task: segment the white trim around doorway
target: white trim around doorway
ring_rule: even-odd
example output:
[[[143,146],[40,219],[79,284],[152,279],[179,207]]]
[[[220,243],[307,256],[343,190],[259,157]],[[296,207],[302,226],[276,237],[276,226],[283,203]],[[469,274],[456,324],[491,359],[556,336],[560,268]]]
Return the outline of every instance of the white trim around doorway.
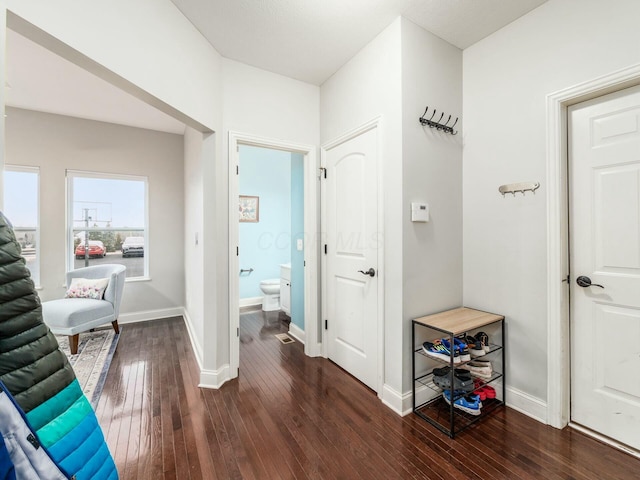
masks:
[[[229,338],[230,366],[229,378],[238,377],[239,359],[239,339],[238,335],[239,321],[239,283],[238,279],[239,261],[237,250],[239,243],[239,227],[237,205],[239,192],[238,177],[236,168],[239,163],[238,153],[239,145],[246,145],[298,153],[304,155],[304,215],[305,241],[304,255],[305,269],[305,290],[304,294],[305,316],[305,336],[304,351],[307,356],[320,356],[322,352],[321,340],[318,335],[318,279],[319,275],[318,262],[319,249],[318,234],[318,171],[316,147],[286,142],[233,131],[229,131],[228,150],[229,174]]]
[[[563,428],[568,425],[570,418],[570,344],[569,319],[569,291],[566,281],[569,274],[568,211],[567,197],[568,189],[567,156],[567,108],[572,105],[619,90],[640,84],[640,63],[610,74],[558,91],[547,96],[547,233],[547,306],[548,330],[547,423],[557,428]]]

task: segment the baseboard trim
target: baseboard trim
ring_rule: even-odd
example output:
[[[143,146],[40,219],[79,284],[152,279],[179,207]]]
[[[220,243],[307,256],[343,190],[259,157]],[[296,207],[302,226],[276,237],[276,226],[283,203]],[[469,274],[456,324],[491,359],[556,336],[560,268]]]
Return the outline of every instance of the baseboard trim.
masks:
[[[249,297],[245,298],[241,298],[239,301],[239,307],[246,307],[251,306],[262,305],[263,297]]]
[[[516,388],[507,386],[506,389],[506,404],[507,406],[544,424],[547,424],[547,419],[548,411],[546,402],[538,398],[532,396]]]
[[[132,323],[144,322],[179,316],[183,316],[184,312],[185,312],[184,307],[174,307],[170,308],[142,311],[127,313],[121,313],[118,319],[118,323],[122,325]]]
[[[592,437],[601,442],[635,457],[640,459],[640,451],[634,449],[625,444],[624,444],[581,425],[573,422],[570,422],[568,426],[588,436]]]
[[[209,370],[201,369],[200,374],[200,382],[198,386],[201,388],[218,389],[226,382],[230,380],[230,368],[229,364],[226,364],[217,370]]]
[[[292,322],[289,325],[289,329],[288,334],[293,337],[300,342],[300,343],[305,344],[306,336],[305,331],[296,325]]]
[[[402,394],[388,385],[384,383],[381,394],[379,397],[383,404],[400,416],[404,416],[412,411],[411,400],[412,392]],[[406,405],[409,404],[409,411],[406,411]]]
[[[187,309],[183,309],[183,316],[189,337],[193,352],[197,362],[199,370],[202,372],[203,353],[196,339],[194,328],[191,318],[188,313]]]

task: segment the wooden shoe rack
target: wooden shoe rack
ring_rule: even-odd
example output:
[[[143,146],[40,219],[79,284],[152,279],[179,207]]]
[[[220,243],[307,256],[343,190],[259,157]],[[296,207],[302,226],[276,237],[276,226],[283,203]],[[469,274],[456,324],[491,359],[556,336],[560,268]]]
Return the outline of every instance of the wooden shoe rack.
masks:
[[[503,371],[505,366],[505,337],[504,316],[464,307],[418,318],[412,321],[412,343],[414,351],[412,357],[413,397],[413,412],[452,438],[458,433],[475,423],[504,404],[505,392],[505,380]],[[490,341],[489,350],[484,356],[472,358],[472,360],[489,360],[494,368],[491,378],[481,379],[482,385],[493,384],[497,394],[495,399],[483,400],[480,415],[472,415],[454,407],[454,400],[449,404],[443,398],[442,389],[433,383],[433,369],[450,365],[450,384],[454,386],[454,369],[468,362],[454,363],[454,356],[452,351],[450,358],[441,360],[425,354],[422,346],[425,341],[432,342],[437,339],[446,338],[453,346],[455,337],[462,334],[472,336],[481,331],[488,333]]]

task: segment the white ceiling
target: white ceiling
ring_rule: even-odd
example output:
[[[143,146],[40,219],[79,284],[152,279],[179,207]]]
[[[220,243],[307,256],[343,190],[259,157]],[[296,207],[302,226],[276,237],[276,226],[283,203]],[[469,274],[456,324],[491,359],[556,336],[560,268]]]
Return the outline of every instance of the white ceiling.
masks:
[[[270,71],[313,84],[320,85],[395,19],[401,15],[462,49],[467,47],[537,7],[548,0],[171,0],[223,56]],[[180,134],[184,133],[184,125],[176,120],[8,29],[7,40],[7,105],[22,108]]]
[[[6,104],[13,107],[143,128],[171,133],[184,134],[184,124],[55,54],[13,31],[7,29],[6,89]]]
[[[320,85],[343,65],[396,18],[401,15],[463,50],[547,1],[543,0],[171,0],[223,56],[254,66],[313,84]]]

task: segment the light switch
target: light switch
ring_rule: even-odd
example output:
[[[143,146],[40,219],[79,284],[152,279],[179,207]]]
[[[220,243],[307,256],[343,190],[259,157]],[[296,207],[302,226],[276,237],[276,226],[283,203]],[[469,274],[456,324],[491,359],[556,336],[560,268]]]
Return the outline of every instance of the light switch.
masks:
[[[301,239],[297,239],[297,249],[298,251],[302,251],[303,249],[303,240]]]
[[[429,222],[429,205],[425,203],[411,202],[411,222]]]

